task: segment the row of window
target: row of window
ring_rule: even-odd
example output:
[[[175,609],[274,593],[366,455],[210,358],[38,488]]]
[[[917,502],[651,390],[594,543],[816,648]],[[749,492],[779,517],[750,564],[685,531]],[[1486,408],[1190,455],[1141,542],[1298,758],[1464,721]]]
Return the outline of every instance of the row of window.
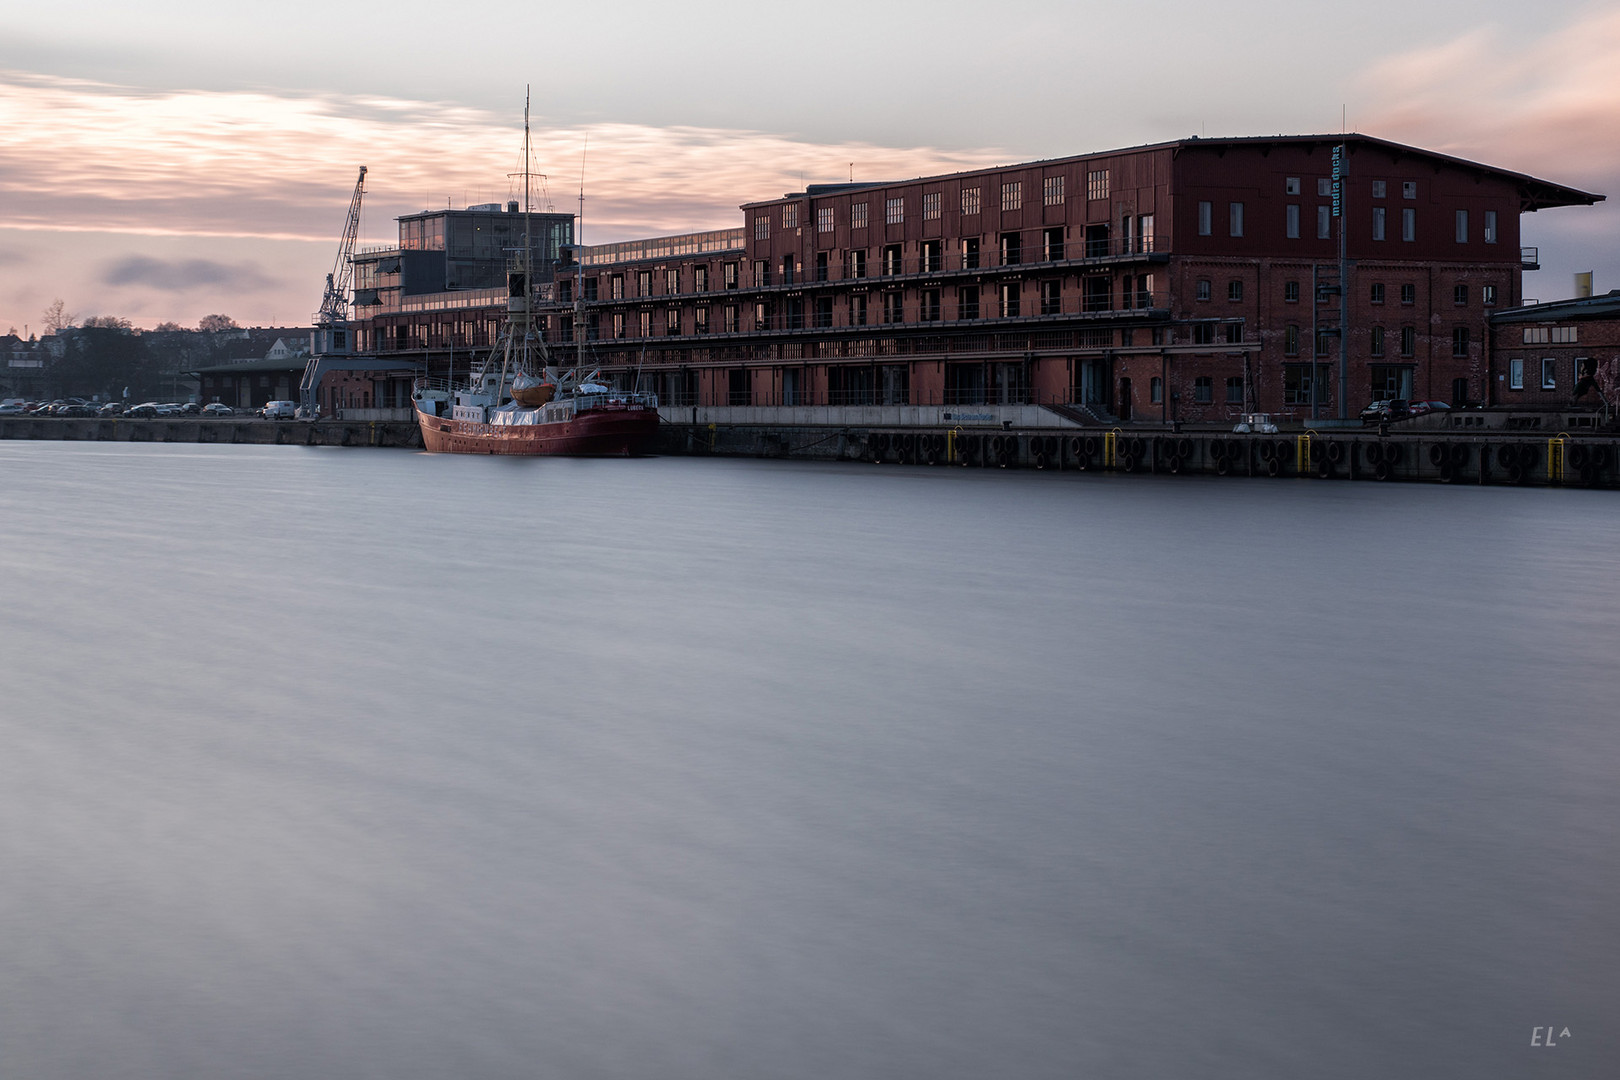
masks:
[[[1540,390],[1557,390],[1559,381],[1558,370],[1561,362],[1558,358],[1547,357],[1540,360]],[[1525,390],[1526,364],[1533,365],[1535,361],[1521,358],[1510,358],[1508,362],[1508,384],[1510,390]],[[1574,384],[1595,377],[1597,363],[1590,357],[1575,357],[1572,366]]]
[[[1228,236],[1244,237],[1245,203],[1233,201],[1228,204],[1227,221]],[[1285,204],[1285,236],[1295,240],[1301,237],[1301,205]],[[1214,224],[1214,203],[1201,200],[1198,204],[1198,234],[1205,236],[1212,235]],[[1416,242],[1417,208],[1401,208],[1401,239],[1405,242]],[[1319,204],[1316,208],[1316,239],[1331,239],[1332,207]],[[1385,207],[1373,207],[1371,215],[1371,240],[1382,241],[1387,240],[1387,220]],[[1470,218],[1468,209],[1458,209],[1454,213],[1456,243],[1468,243],[1470,238]],[[1483,241],[1488,244],[1497,244],[1499,235],[1497,210],[1486,210],[1484,214]]]
[[[1066,200],[1065,175],[1052,175],[1042,179],[1042,203],[1047,206],[1063,205]],[[1087,172],[1087,198],[1093,202],[1109,198],[1109,169],[1100,169]],[[1000,206],[1003,211],[1016,211],[1023,207],[1023,181],[1004,181],[1000,186]],[[963,187],[960,192],[960,211],[965,217],[982,213],[982,187]],[[884,219],[886,224],[901,224],[905,221],[906,201],[904,195],[884,199]],[[920,195],[923,220],[938,220],[942,215],[942,192],[924,192]],[[780,206],[780,227],[785,231],[799,228],[800,202],[787,202]],[[836,228],[835,208],[830,206],[817,207],[817,232],[832,233]],[[850,228],[863,229],[869,226],[868,202],[850,204]],[[772,218],[769,212],[760,212],[753,219],[753,235],[756,240],[766,240],[770,238]]]
[[[1467,283],[1458,283],[1453,286],[1453,301],[1455,306],[1465,306],[1470,302],[1471,290]],[[1227,285],[1227,301],[1240,302],[1244,299],[1244,282],[1240,279],[1230,279]],[[1195,301],[1208,301],[1212,299],[1212,282],[1208,279],[1198,279],[1195,284]],[[1386,302],[1386,285],[1381,282],[1370,283],[1369,297],[1371,304],[1380,305]],[[1291,280],[1284,283],[1284,302],[1297,303],[1300,298],[1300,282]],[[1483,306],[1495,306],[1497,302],[1497,287],[1493,284],[1485,284],[1480,287]],[[1399,286],[1402,305],[1415,304],[1415,284],[1406,283]],[[1335,294],[1324,290],[1317,298],[1318,303],[1327,303]],[[1556,329],[1569,332],[1568,341],[1573,342],[1574,327]],[[1527,335],[1536,331],[1545,336],[1547,331],[1543,329],[1539,331],[1526,330]],[[1548,339],[1544,336],[1539,340],[1543,343]],[[1534,343],[1527,338],[1526,344]]]
[[[1327,177],[1320,177],[1315,180],[1318,197],[1330,197],[1333,193],[1333,180]],[[1302,194],[1301,177],[1285,177],[1285,194],[1296,196]],[[1374,199],[1384,199],[1387,195],[1387,181],[1374,179],[1371,183],[1371,194]],[[1402,199],[1413,200],[1417,198],[1418,185],[1416,181],[1402,181]]]

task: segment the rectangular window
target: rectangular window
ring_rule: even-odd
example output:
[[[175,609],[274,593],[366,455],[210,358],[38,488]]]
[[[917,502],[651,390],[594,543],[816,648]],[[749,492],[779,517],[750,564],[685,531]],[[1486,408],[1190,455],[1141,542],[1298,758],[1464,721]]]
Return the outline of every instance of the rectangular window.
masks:
[[[1000,234],[1001,265],[1012,265],[1021,263],[1021,234],[1016,232]]]
[[[1498,242],[1497,211],[1488,209],[1484,214],[1484,242],[1488,244],[1494,244]]]
[[[830,233],[835,231],[834,207],[817,207],[817,233]]]
[[[886,276],[894,276],[903,273],[903,263],[902,258],[903,244],[889,244],[882,249],[882,273]]]
[[[652,295],[652,272],[649,270],[638,272],[637,281],[637,297],[644,297]]]
[[[1414,242],[1416,238],[1415,208],[1402,208],[1402,242]]]
[[[832,326],[833,314],[833,301],[831,296],[816,297],[815,304],[815,327],[820,328],[827,328]]]
[[[1016,282],[1011,282],[1000,285],[1001,316],[1006,317],[1018,317],[1021,312],[1020,284]]]
[[[920,294],[920,320],[925,321],[938,321],[941,317],[941,294],[939,289],[923,289]]]
[[[1373,304],[1383,304],[1385,301],[1385,284],[1381,283],[1372,283],[1370,287],[1370,302]]]
[[[1048,206],[1063,205],[1065,201],[1065,177],[1061,175],[1043,177],[1043,203]]]
[[[1283,404],[1293,406],[1312,405],[1314,396],[1317,405],[1328,402],[1328,392],[1331,387],[1331,378],[1328,365],[1298,363],[1285,365],[1283,375]]]
[[[855,294],[850,297],[850,309],[851,325],[858,326],[868,325],[868,298],[866,294]]]
[[[764,301],[759,301],[755,304],[754,327],[756,331],[764,331],[770,329],[770,311],[769,304]]]
[[[768,216],[764,215],[757,215],[754,220],[754,239],[759,240],[765,240],[769,239],[770,231],[770,220]]]
[[[740,308],[734,304],[725,306],[723,324],[724,332],[734,334],[740,332]]]
[[[782,259],[782,284],[792,284],[797,279],[797,261],[794,255],[784,255]]]
[[[792,330],[804,329],[803,311],[803,304],[801,300],[796,298],[790,298],[784,303],[785,328]]]
[[[1372,193],[1372,197],[1376,199],[1382,199],[1386,197],[1386,182],[1381,180],[1376,180],[1371,183]]]
[[[933,273],[941,271],[943,267],[942,240],[925,240],[920,243],[920,271],[927,273]]]
[[[1208,322],[1193,323],[1193,344],[1198,345],[1209,345],[1214,343],[1215,324]]]
[[[652,330],[652,312],[647,310],[639,311],[638,328],[638,336],[643,337],[647,337],[651,336]]]
[[[1554,344],[1578,344],[1578,328],[1574,326],[1565,327],[1552,327],[1550,334],[1550,342]]]
[[[1541,389],[1546,390],[1556,389],[1556,360],[1552,358],[1543,358],[1541,362]]]
[[[1550,332],[1548,328],[1542,327],[1540,328],[1525,328],[1522,332],[1522,343],[1527,345],[1550,343]]]
[[[1136,308],[1145,309],[1152,307],[1153,281],[1153,274],[1141,274],[1137,278]]]
[[[1416,330],[1415,326],[1404,326],[1401,330],[1401,356],[1408,358],[1415,356]]]
[[[1319,197],[1330,197],[1333,193],[1333,186],[1331,178],[1322,177],[1317,179],[1317,193]]]
[[[735,262],[725,262],[723,266],[723,287],[727,290],[736,290],[739,286],[739,264]]]
[[[1401,286],[1401,303],[1404,305],[1410,305],[1415,303],[1415,284],[1407,283]]]
[[[598,300],[599,292],[599,278],[592,277],[584,280],[583,299],[588,302],[594,302]]]
[[[864,229],[868,227],[868,203],[863,202],[851,204],[851,229]]]
[[[1315,355],[1321,357],[1329,355],[1334,335],[1325,329],[1318,328],[1315,338]]]
[[[1509,388],[1513,390],[1522,390],[1524,386],[1524,359],[1509,359]]]
[[[1285,208],[1285,228],[1287,238],[1293,239],[1300,237],[1300,207],[1296,204],[1288,204]]]
[[[1287,177],[1285,180],[1285,194],[1291,196],[1298,196],[1301,192],[1301,182],[1299,177]]]
[[[665,270],[665,295],[677,295],[681,292],[680,285],[680,268],[674,268]]]
[[[1242,280],[1238,279],[1229,280],[1228,293],[1228,300],[1232,302],[1242,302],[1244,291],[1244,284]]]
[[[961,212],[964,216],[977,215],[981,212],[981,189],[978,187],[962,188],[961,197]]]
[[[1284,288],[1284,301],[1287,303],[1298,303],[1300,294],[1300,285],[1298,281],[1286,281]]]
[[[680,310],[677,308],[667,308],[665,314],[665,334],[669,336],[678,336],[680,333]]]
[[[980,264],[979,240],[976,236],[971,238],[965,238],[961,241],[962,269],[971,269],[978,268]]]
[[[1497,287],[1493,284],[1486,284],[1482,286],[1482,299],[1483,305],[1488,307],[1496,305],[1496,293]]]
[[[1460,209],[1455,212],[1455,239],[1457,243],[1468,243],[1468,210]]]
[[[1003,183],[1001,189],[1001,207],[1003,211],[1015,211],[1021,209],[1021,180]]]
[[[1162,379],[1158,377],[1153,377],[1150,381],[1150,403],[1157,404],[1161,403],[1163,399]]]
[[[695,332],[698,334],[707,334],[709,331],[709,314],[710,308],[706,305],[700,305],[694,310]]]
[[[1199,279],[1195,285],[1195,299],[1199,301],[1207,301],[1211,299],[1212,291],[1211,282],[1207,279]]]
[[[1155,251],[1154,215],[1139,215],[1137,219],[1137,251],[1148,253]]]
[[[771,285],[771,274],[769,262],[765,260],[756,260],[754,270],[754,287],[765,287]]]
[[[1243,341],[1243,331],[1244,327],[1242,322],[1234,322],[1225,324],[1225,340],[1227,344],[1241,344]]]
[[[885,220],[887,224],[901,224],[904,220],[904,200],[902,196],[895,198],[888,198],[885,203]]]
[[[1406,181],[1402,183],[1402,195],[1403,199],[1416,199],[1417,195],[1417,185],[1415,181]]]
[[[1331,237],[1331,207],[1326,205],[1317,206],[1317,230],[1316,234],[1318,239],[1327,239]]]
[[[1088,312],[1103,312],[1111,309],[1112,293],[1112,279],[1105,276],[1089,277],[1084,280],[1084,310]]]
[[[612,336],[615,338],[624,338],[626,335],[626,323],[625,314],[621,312],[615,312],[612,316]]]
[[[1064,246],[1065,229],[1059,226],[1045,229],[1043,233],[1043,239],[1044,249],[1043,256],[1046,261],[1056,261],[1065,258]]]
[[[867,274],[867,251],[863,249],[853,249],[848,252],[849,277],[854,278],[864,278]]]
[[[1456,284],[1454,287],[1454,305],[1461,306],[1466,306],[1469,298],[1469,288],[1467,284]]]
[[[1040,286],[1041,296],[1041,315],[1056,315],[1061,313],[1061,283],[1057,281],[1043,281]]]
[[[1089,171],[1087,175],[1088,199],[1093,200],[1101,200],[1109,197],[1109,169]]]
[[[1385,353],[1385,328],[1381,326],[1372,326],[1370,337],[1370,354],[1374,357],[1383,357]]]
[[[941,197],[939,192],[928,192],[923,194],[922,206],[924,220],[938,220],[941,216]]]
[[[1244,204],[1240,202],[1230,202],[1229,207],[1229,235],[1233,237],[1242,237],[1244,233]]]
[[[624,299],[625,295],[625,288],[624,277],[621,273],[610,276],[610,298],[614,300]]]
[[[1376,241],[1382,241],[1386,239],[1386,213],[1385,208],[1380,206],[1372,208],[1372,239]]]
[[[783,229],[794,229],[798,227],[799,219],[799,203],[789,203],[783,205],[781,209],[782,225]]]
[[[1241,376],[1234,376],[1226,378],[1226,389],[1225,400],[1227,404],[1241,404],[1243,400],[1243,380]]]
[[[1206,236],[1212,234],[1212,203],[1208,201],[1199,201],[1198,206],[1198,234]]]
[[[980,292],[978,286],[959,287],[958,294],[958,318],[966,320],[979,318],[979,300]]]
[[[820,282],[825,282],[829,280],[830,272],[830,253],[826,251],[818,251],[816,255],[816,272],[815,281]]]

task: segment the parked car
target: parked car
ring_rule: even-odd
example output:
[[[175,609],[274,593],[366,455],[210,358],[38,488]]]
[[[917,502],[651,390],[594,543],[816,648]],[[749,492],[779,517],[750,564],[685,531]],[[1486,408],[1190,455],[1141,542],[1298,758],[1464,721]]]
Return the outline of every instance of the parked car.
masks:
[[[1404,418],[1409,415],[1409,402],[1405,399],[1387,399],[1370,403],[1360,414],[1363,423],[1377,423]]]
[[[185,415],[198,415],[201,411],[201,407],[200,403],[193,401],[189,401],[181,405],[180,412]]]
[[[97,412],[99,416],[106,417],[115,417],[123,414],[125,410],[124,403],[117,401],[111,401],[101,405]]]
[[[260,412],[261,417],[268,419],[295,419],[297,411],[297,403],[290,401],[268,401]]]
[[[154,402],[147,402],[130,407],[124,414],[126,418],[155,418],[158,414],[158,405]]]
[[[179,403],[162,403],[155,405],[156,414],[159,416],[175,416],[181,414],[182,408]]]
[[[203,415],[212,416],[228,416],[233,415],[235,410],[225,404],[218,402],[214,402],[203,406],[201,411]]]
[[[26,411],[24,403],[9,403],[0,406],[0,415],[13,415],[22,414]]]
[[[97,409],[91,405],[71,403],[55,407],[52,415],[59,417],[74,417],[78,418],[95,417],[97,413]]]
[[[1409,415],[1417,416],[1432,412],[1447,411],[1451,410],[1451,404],[1436,400],[1428,400],[1424,401],[1415,401],[1410,404]]]

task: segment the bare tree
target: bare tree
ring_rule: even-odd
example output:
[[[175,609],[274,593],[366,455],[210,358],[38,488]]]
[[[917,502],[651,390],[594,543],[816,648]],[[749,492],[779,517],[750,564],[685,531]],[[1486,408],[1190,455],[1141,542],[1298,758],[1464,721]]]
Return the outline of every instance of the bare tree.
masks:
[[[173,332],[184,331],[186,328],[175,322],[171,321],[166,321],[158,323],[154,328],[154,332]]]
[[[238,329],[238,325],[231,317],[221,314],[211,314],[203,317],[198,324],[199,331],[208,332],[214,332]]]
[[[113,316],[92,316],[86,318],[82,325],[86,328],[102,328],[127,332],[132,330],[132,324],[129,319]]]
[[[66,312],[64,300],[57,298],[44,311],[44,322],[47,329],[54,333],[75,326],[77,319],[77,314]]]

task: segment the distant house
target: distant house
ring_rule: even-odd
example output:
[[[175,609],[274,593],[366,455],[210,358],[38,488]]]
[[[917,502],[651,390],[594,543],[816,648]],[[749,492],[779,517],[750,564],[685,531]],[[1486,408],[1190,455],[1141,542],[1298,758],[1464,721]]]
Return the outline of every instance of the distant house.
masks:
[[[1524,411],[1604,410],[1605,400],[1611,411],[1620,401],[1620,289],[1600,295],[1504,309],[1491,315],[1492,403]]]
[[[205,403],[220,402],[238,409],[258,409],[270,400],[297,400],[300,379],[308,361],[308,342],[302,331],[280,331],[260,356],[249,355],[194,369],[191,374],[198,379],[200,399]],[[258,332],[245,335],[246,342],[263,344],[265,333]]]

